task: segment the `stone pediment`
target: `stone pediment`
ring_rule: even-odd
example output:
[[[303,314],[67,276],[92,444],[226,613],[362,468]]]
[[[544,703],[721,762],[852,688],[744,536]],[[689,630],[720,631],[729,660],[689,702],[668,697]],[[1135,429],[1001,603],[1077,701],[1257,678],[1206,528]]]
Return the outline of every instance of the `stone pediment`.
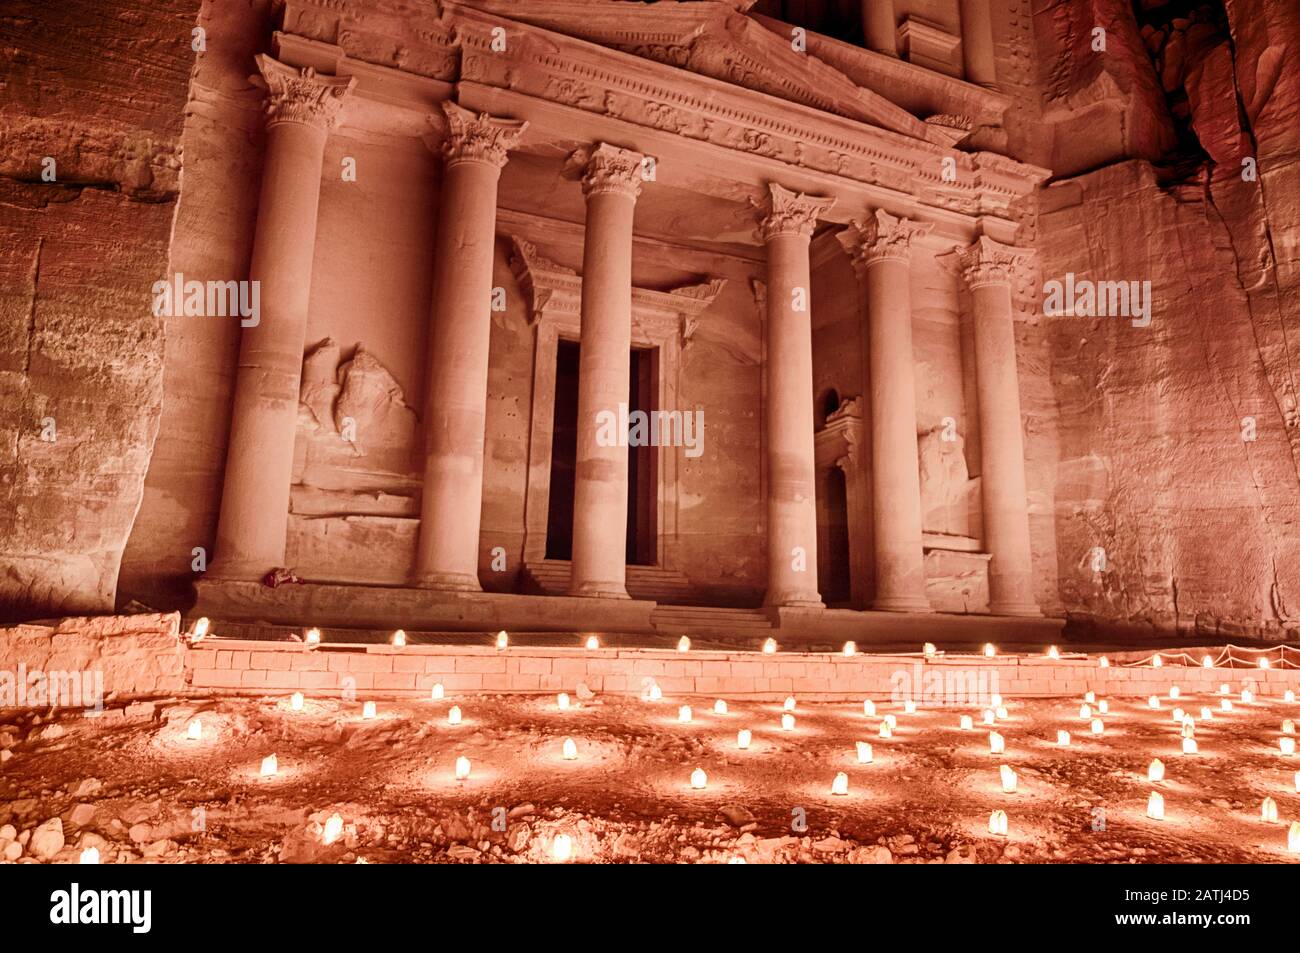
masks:
[[[466,0],[464,6],[647,59],[925,141],[949,144],[937,131],[876,92],[861,87],[838,70],[809,53],[796,51],[792,38],[782,37],[743,12],[749,3],[701,2],[674,2],[667,0],[651,4],[597,0],[536,0],[525,4],[514,0]]]

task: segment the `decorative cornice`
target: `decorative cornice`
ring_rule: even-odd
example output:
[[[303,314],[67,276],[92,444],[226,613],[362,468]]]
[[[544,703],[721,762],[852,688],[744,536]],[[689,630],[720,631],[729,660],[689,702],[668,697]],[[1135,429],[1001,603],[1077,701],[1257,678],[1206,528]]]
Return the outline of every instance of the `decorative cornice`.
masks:
[[[501,169],[506,164],[509,150],[513,149],[528,126],[528,122],[497,118],[484,113],[475,113],[445,99],[441,104],[448,126],[448,133],[442,147],[444,159],[449,166],[462,162],[484,162]]]
[[[601,142],[590,154],[582,181],[583,193],[588,197],[599,194],[616,194],[630,197],[635,200],[640,194],[644,173],[645,156],[640,153],[606,144]]]
[[[268,89],[265,115],[268,128],[280,123],[294,122],[325,130],[331,129],[337,124],[344,98],[356,83],[355,77],[322,76],[310,67],[298,69],[288,66],[265,54],[257,54],[255,61]]]
[[[876,261],[894,261],[909,262],[912,242],[916,237],[928,234],[933,228],[932,223],[920,223],[893,215],[877,208],[865,220],[855,220],[853,224],[839,233],[837,237],[852,259],[856,268],[863,268]]]
[[[778,235],[797,235],[809,239],[815,228],[818,217],[833,207],[836,199],[793,192],[775,183],[769,183],[769,198],[758,228],[759,237],[765,242]]]
[[[939,256],[939,260],[947,267],[957,270],[969,288],[973,290],[993,284],[1004,284],[1010,287],[1015,269],[1027,264],[1033,255],[1033,251],[1003,244],[981,235],[970,246],[958,246],[946,255]]]

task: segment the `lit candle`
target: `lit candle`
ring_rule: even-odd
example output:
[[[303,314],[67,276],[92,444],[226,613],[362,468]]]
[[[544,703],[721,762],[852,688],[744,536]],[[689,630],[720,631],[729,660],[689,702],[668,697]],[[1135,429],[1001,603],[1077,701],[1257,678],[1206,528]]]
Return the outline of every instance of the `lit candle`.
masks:
[[[1159,654],[1155,654],[1152,659],[1152,663],[1151,663],[1153,667],[1163,667],[1163,662],[1162,658]]]
[[[662,700],[662,689],[655,683],[651,683],[649,690],[648,697],[650,701],[655,702]]]
[[[763,644],[762,648],[763,654],[774,654],[777,650],[777,644],[774,638],[767,638]]]
[[[566,693],[562,692],[557,695],[557,706],[560,711],[567,711],[570,707],[570,698]]]
[[[876,707],[874,701],[867,699],[863,703],[863,709],[864,715],[871,717],[876,715]]]
[[[1092,712],[1090,706],[1087,704],[1082,704],[1079,710],[1079,718],[1082,720],[1089,720],[1092,716]]]
[[[1203,706],[1201,709],[1201,720],[1213,720],[1213,711],[1209,707]]]
[[[1098,702],[1098,712],[1103,715],[1108,714],[1108,701],[1104,699]]]
[[[321,634],[319,629],[313,628],[307,631],[305,638],[306,643],[309,645],[318,645],[321,641]]]
[[[448,723],[453,726],[461,724],[462,716],[461,709],[457,706],[452,706],[448,712]]]
[[[366,701],[363,705],[363,712],[362,717],[366,720],[374,720],[377,714],[375,701]]]
[[[1183,738],[1195,737],[1195,720],[1189,716],[1182,722],[1181,735]]]
[[[210,626],[210,620],[206,617],[201,617],[195,623],[192,633],[192,640],[197,642],[203,639],[208,633]]]
[[[598,650],[600,647],[600,641],[596,635],[589,635],[586,640],[585,645],[587,650]]]
[[[726,701],[722,699],[717,699],[714,704],[713,709],[714,713],[718,715],[726,715],[728,712],[728,706]]]
[[[1007,765],[1000,766],[1000,777],[1002,788],[1005,793],[1014,793],[1017,788],[1017,777],[1014,771]]]
[[[1108,657],[1102,656],[1099,660],[1099,667],[1106,668],[1110,667],[1110,663]]]
[[[1292,821],[1288,830],[1287,848],[1288,852],[1295,853],[1300,853],[1300,821]]]
[[[431,689],[431,700],[442,700],[445,696],[445,690],[442,683],[435,683]]]
[[[679,639],[677,647],[679,652],[688,652],[691,646],[691,641],[687,636],[683,636]]]
[[[400,629],[395,631],[392,637],[392,643],[394,647],[404,647],[407,643],[406,633]]]
[[[565,834],[557,834],[552,842],[551,852],[552,859],[558,863],[566,863],[572,858],[572,842],[570,836]]]
[[[907,714],[915,714],[917,709],[915,701],[908,699],[904,701],[904,712]]]
[[[878,733],[880,738],[884,739],[888,739],[892,737],[892,727],[888,721],[882,720],[879,726]]]
[[[748,729],[740,729],[737,735],[737,747],[742,750],[749,750],[752,739],[752,732]]]
[[[843,645],[842,654],[846,657],[852,657],[856,655],[856,643],[853,641],[848,641]]]
[[[79,856],[79,864],[86,865],[96,865],[100,864],[100,853],[98,848],[91,847],[82,851]]]
[[[730,865],[746,865],[747,861],[741,856],[733,856],[726,862]]]
[[[471,770],[471,765],[469,759],[463,756],[459,756],[456,760],[455,765],[455,777],[457,781],[462,781],[468,778]]]
[[[1149,797],[1147,811],[1147,816],[1153,819],[1162,820],[1165,818],[1165,808],[1163,796],[1158,792],[1152,791]]]
[[[1090,690],[1086,692],[1084,700],[1087,703],[1091,704],[1096,702],[1096,697],[1095,692]]]
[[[265,757],[262,761],[260,771],[261,776],[266,777],[275,776],[278,772],[278,761],[275,753]]]
[[[1284,694],[1284,702],[1291,704],[1295,703],[1296,699],[1295,690],[1287,689]]]
[[[973,729],[973,718],[969,715],[962,715],[960,719],[960,729],[964,731],[968,731]]]
[[[989,737],[990,753],[996,754],[1005,752],[1005,741],[1003,736],[997,732],[990,732]]]
[[[1243,704],[1249,704],[1253,702],[1254,698],[1254,693],[1249,689],[1243,689],[1241,693],[1241,700]]]
[[[792,696],[788,696],[783,703],[783,709],[786,711],[793,711],[796,707],[796,699]]]
[[[575,742],[570,738],[566,738],[562,745],[562,759],[569,761],[577,760],[577,751]]]
[[[839,772],[834,777],[831,789],[831,795],[844,796],[848,794],[848,778],[847,774],[843,772]]]
[[[1270,662],[1268,658],[1264,657],[1260,657],[1258,661],[1258,668],[1266,670],[1270,668]]]
[[[1231,700],[1227,698],[1221,698],[1220,707],[1223,712],[1233,712],[1233,705]]]
[[[324,845],[328,846],[337,841],[343,832],[343,821],[341,817],[338,813],[334,813],[327,820],[322,830],[321,838]]]
[[[872,763],[873,757],[873,750],[871,744],[859,740],[856,744],[857,758],[859,763],[866,764]],[[1300,790],[1300,772],[1297,772],[1297,790]]]
[[[679,707],[678,719],[680,723],[690,723],[692,720],[692,709],[687,704]]]
[[[1104,725],[1102,719],[1098,718],[1093,718],[1090,723],[1090,728],[1093,735],[1101,735],[1104,731]]]
[[[200,719],[196,719],[188,724],[187,735],[188,739],[195,741],[201,740],[202,736],[202,727]]]
[[[795,717],[787,712],[782,715],[781,724],[784,731],[792,731],[795,726]]]
[[[1060,654],[1057,646],[1053,645],[1048,648],[1047,653],[1048,658],[1056,660],[1060,658]]]
[[[1065,730],[1058,730],[1057,735],[1057,744],[1061,746],[1069,746],[1071,741],[1071,736],[1069,732]]]
[[[1180,690],[1179,686],[1175,685],[1170,687],[1169,694],[1169,698],[1175,700],[1180,697]]]
[[[1004,706],[999,706],[996,710],[996,717],[1000,720],[1006,720],[1009,716],[1008,709]]]
[[[1294,737],[1290,736],[1284,736],[1279,739],[1279,746],[1281,755],[1286,756],[1292,756],[1295,754],[1296,742]]]
[[[499,650],[503,650],[508,647],[509,641],[507,633],[503,630],[497,633],[496,640],[496,648]]]
[[[984,657],[996,657],[996,647],[991,643],[986,643],[983,650]]]
[[[1007,836],[1008,830],[1008,820],[1005,811],[1001,810],[996,810],[991,813],[989,821],[989,833],[996,836]]]
[[[1180,707],[1173,709],[1172,716],[1172,720],[1176,723],[1181,723],[1185,716],[1185,712]]]
[[[891,713],[886,715],[884,718],[885,723],[887,723],[891,729],[895,729],[897,726],[897,716]]]
[[[1002,696],[997,693],[993,693],[990,697],[990,705],[995,709],[1003,705],[1003,701]]]
[[[1289,734],[1287,735],[1295,734],[1295,725],[1293,720],[1289,719],[1283,719],[1281,730],[1283,734]]]
[[[1161,702],[1158,696],[1154,695],[1151,695],[1148,700],[1149,708],[1155,710],[1161,708]]]
[[[1193,738],[1182,738],[1182,751],[1184,755],[1193,755],[1198,753],[1198,742]]]
[[[700,790],[705,788],[707,784],[707,774],[700,768],[696,768],[692,773],[690,779],[690,784],[693,789]]]
[[[1221,695],[1226,695],[1230,694],[1230,685],[1227,683],[1221,683],[1217,692]]]
[[[926,642],[923,646],[923,655],[927,658],[933,658],[937,653],[937,648],[934,643]]]
[[[982,720],[984,725],[991,725],[995,723],[996,717],[995,712],[991,709],[987,709],[982,712]]]
[[[1148,768],[1148,781],[1156,783],[1163,781],[1165,774],[1165,767],[1163,762],[1157,758],[1152,760]]]
[[[1267,823],[1276,823],[1278,820],[1278,809],[1276,803],[1272,797],[1266,796],[1263,800],[1261,807],[1261,819]]]
[[[300,712],[304,709],[305,698],[302,692],[294,692],[291,697],[291,711]]]
[[[1214,663],[1210,656],[1204,655],[1202,661],[1202,667],[1207,668],[1214,668]]]

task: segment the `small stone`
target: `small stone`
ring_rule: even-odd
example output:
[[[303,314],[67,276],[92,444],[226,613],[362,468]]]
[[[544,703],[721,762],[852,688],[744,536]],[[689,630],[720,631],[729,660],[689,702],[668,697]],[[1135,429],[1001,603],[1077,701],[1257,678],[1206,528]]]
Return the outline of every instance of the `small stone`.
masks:
[[[4,859],[11,861],[16,861],[22,856],[23,850],[23,846],[15,840],[6,844],[3,850]]]
[[[587,701],[594,699],[595,693],[584,683],[580,683],[576,686],[575,693],[580,700]]]
[[[5,763],[13,757],[12,751],[7,749],[3,750],[0,750],[0,764]]]
[[[0,840],[12,841],[17,839],[17,830],[12,824],[6,824],[0,828]]]
[[[131,827],[128,832],[128,836],[133,843],[142,844],[150,841],[152,833],[152,829],[149,824],[140,823]]]
[[[945,864],[973,864],[977,863],[976,852],[972,845],[960,845],[949,851],[944,859]]]
[[[731,826],[739,828],[754,822],[755,817],[748,809],[740,805],[728,804],[718,809],[721,815]]]
[[[47,860],[59,853],[63,849],[65,841],[62,821],[58,818],[52,818],[36,828],[31,837],[29,844],[31,854],[41,860]]]
[[[82,828],[88,826],[93,822],[96,812],[96,807],[90,804],[80,803],[75,806],[71,811],[68,818],[70,825],[77,828]]]
[[[76,798],[88,797],[97,793],[102,789],[102,782],[95,778],[85,778],[69,785],[67,789],[70,796]]]

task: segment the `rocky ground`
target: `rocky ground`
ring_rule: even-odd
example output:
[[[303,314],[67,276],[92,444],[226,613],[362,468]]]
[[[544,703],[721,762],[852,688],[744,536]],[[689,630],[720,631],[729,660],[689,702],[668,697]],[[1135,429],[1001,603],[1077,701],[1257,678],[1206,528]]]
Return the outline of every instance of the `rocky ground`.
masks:
[[[794,730],[782,731],[780,703],[732,703],[728,715],[714,714],[711,699],[586,698],[564,712],[548,697],[465,696],[438,701],[379,702],[374,720],[363,719],[362,703],[308,700],[300,713],[285,699],[173,700],[114,709],[97,718],[9,714],[0,724],[0,857],[13,862],[75,862],[85,848],[96,847],[103,862],[551,862],[559,834],[568,836],[574,860],[589,862],[1107,862],[1297,862],[1300,854],[1286,852],[1287,822],[1300,818],[1299,759],[1278,753],[1283,719],[1300,719],[1300,705],[1234,700],[1234,712],[1220,712],[1218,698],[1165,699],[1157,712],[1144,700],[1111,700],[1103,735],[1093,736],[1079,716],[1080,699],[1013,702],[996,728],[1006,739],[1006,754],[992,755],[979,710],[937,707],[907,714],[901,705],[881,703],[876,718],[849,704],[797,704]],[[1213,720],[1196,719],[1200,754],[1184,757],[1172,710],[1179,705],[1198,717],[1203,704],[1214,708]],[[1160,822],[1145,816],[1151,790],[1164,793],[1168,818]],[[988,834],[989,814],[999,808],[1009,815],[1008,837]],[[1018,774],[1018,792],[1003,794],[998,769],[1006,763]],[[1280,822],[1264,823],[1259,810],[1266,795],[1277,801]],[[1158,756],[1168,768],[1163,783],[1148,782],[1147,765]],[[849,794],[831,795],[832,778],[841,771],[848,775]],[[881,715],[899,719],[893,738],[879,738]],[[873,745],[873,763],[857,763],[856,741]],[[261,761],[276,754],[279,774],[261,778]],[[708,774],[705,790],[691,790],[691,774],[698,767]],[[753,730],[750,751],[735,746],[739,728]],[[469,778],[455,780],[456,758],[470,759]],[[575,741],[577,761],[561,757],[565,738]],[[678,705],[693,705],[693,722],[679,723]],[[1073,733],[1070,747],[1056,745],[1058,728]],[[461,725],[447,723],[452,704],[464,711]],[[960,715],[974,714],[975,729],[960,730]],[[188,737],[198,719],[202,737]]]

